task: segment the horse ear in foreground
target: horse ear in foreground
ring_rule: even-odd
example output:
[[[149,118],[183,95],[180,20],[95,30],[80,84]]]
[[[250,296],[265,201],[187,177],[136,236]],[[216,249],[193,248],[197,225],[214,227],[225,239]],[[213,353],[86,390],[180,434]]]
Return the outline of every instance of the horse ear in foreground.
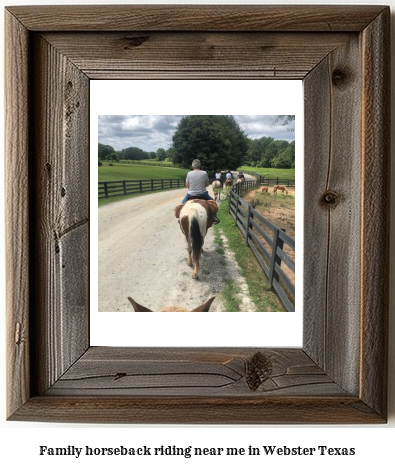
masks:
[[[184,205],[178,205],[174,211],[175,215],[179,220],[180,227],[186,239],[188,256],[187,264],[193,267],[192,279],[197,279],[200,268],[200,259],[206,233],[208,229],[215,223],[219,222],[216,216],[218,210],[218,206],[214,201],[198,199],[188,200]]]
[[[200,306],[190,311],[193,312],[208,312],[213,301],[214,301],[215,297],[212,297],[206,302]],[[151,312],[153,311],[141,305],[136,302],[130,297],[128,297],[128,299],[133,306],[135,312]],[[169,306],[171,307],[166,307],[159,311],[164,312],[188,312],[188,310],[187,310],[182,307],[177,307]]]

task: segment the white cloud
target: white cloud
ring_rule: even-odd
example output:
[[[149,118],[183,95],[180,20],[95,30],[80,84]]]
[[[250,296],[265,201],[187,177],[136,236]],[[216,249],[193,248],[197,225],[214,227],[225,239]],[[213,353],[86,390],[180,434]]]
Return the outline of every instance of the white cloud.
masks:
[[[176,130],[179,122],[183,116],[181,115],[98,115],[98,142],[103,144],[110,145],[116,150],[120,150],[130,147],[138,147],[146,151],[155,151],[159,148],[168,149],[172,144],[172,136]],[[294,133],[289,131],[287,126],[283,126],[280,124],[274,124],[277,115],[235,115],[234,117],[247,136],[252,139],[257,139],[264,136],[276,139],[290,141],[294,140]]]

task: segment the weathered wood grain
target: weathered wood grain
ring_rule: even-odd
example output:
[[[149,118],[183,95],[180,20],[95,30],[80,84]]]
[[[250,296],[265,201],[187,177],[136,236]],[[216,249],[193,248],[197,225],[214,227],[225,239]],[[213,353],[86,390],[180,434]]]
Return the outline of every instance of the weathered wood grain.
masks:
[[[7,411],[12,412],[18,409],[30,396],[29,378],[30,374],[29,338],[30,308],[29,242],[29,184],[28,143],[29,139],[28,124],[29,89],[28,74],[28,31],[9,13],[5,11],[5,39],[6,43],[5,66],[5,152],[6,174],[5,182],[6,212],[6,274],[7,342]],[[15,80],[16,75],[19,79]]]
[[[34,140],[30,149],[35,163],[31,171],[31,179],[34,190],[31,195],[32,231],[35,235],[32,240],[32,257],[35,269],[33,307],[32,318],[34,322],[32,336],[36,345],[33,366],[37,372],[34,382],[35,393],[41,393],[53,384],[55,380],[83,354],[89,344],[89,232],[88,228],[89,214],[89,80],[68,59],[38,35],[30,44],[36,61],[31,74],[32,106],[36,115],[30,126]]]
[[[248,365],[253,353],[251,349],[187,349],[181,348],[174,350],[155,348],[149,349],[93,347],[53,385],[46,395],[83,395],[87,393],[94,395],[107,395],[109,389],[116,395],[130,395],[193,396],[217,396],[251,397],[254,393],[256,398],[266,396],[281,396],[286,391],[291,396],[304,396],[308,393],[314,395],[333,395],[344,396],[344,390],[340,387],[301,350],[289,349],[267,350],[258,350],[266,362],[261,372],[265,377],[253,391],[249,385],[249,370]]]
[[[390,87],[390,42],[386,34],[389,29],[390,16],[388,11],[374,19],[362,34],[362,46],[363,50],[362,61],[364,73],[362,83],[362,137],[362,199],[361,250],[363,254],[361,270],[362,289],[361,296],[361,373],[360,396],[367,403],[384,414],[387,412],[387,401],[384,394],[387,389],[387,369],[386,352],[388,348],[389,274],[390,160],[390,133],[389,129],[391,96]],[[377,184],[372,184],[372,176]]]
[[[298,33],[215,33],[203,32],[155,33],[147,31],[135,33],[93,33],[88,35],[80,33],[64,34],[48,33],[43,36],[53,47],[67,57],[88,76],[92,79],[120,79],[145,78],[149,79],[162,78],[208,78],[212,79],[227,78],[303,79],[320,61],[347,40],[349,33],[328,34]],[[297,55],[298,61],[293,60]]]
[[[380,6],[359,6],[357,12],[355,6],[341,5],[335,7],[324,5],[284,5],[278,6],[268,5],[263,7],[258,5],[241,6],[237,5],[231,6],[185,5],[179,6],[171,5],[145,6],[105,5],[92,7],[80,5],[46,6],[8,7],[8,10],[32,31],[64,31],[67,24],[67,31],[145,31],[149,30],[160,31],[306,31],[362,31],[384,8]]]
[[[321,337],[321,347],[314,342],[315,351],[310,349],[310,340],[307,349],[321,366],[340,384],[353,393],[358,392],[360,282],[361,253],[359,243],[360,230],[361,170],[360,127],[361,115],[359,95],[362,72],[359,56],[359,38],[355,35],[349,42],[336,49],[305,80],[306,93],[312,97],[306,105],[306,128],[305,133],[306,147],[305,160],[308,166],[305,179],[305,253],[315,253],[305,257],[305,271],[312,273],[318,281],[307,285],[305,291],[305,330],[309,338]],[[316,310],[326,313],[317,316]]]
[[[9,7],[6,12],[7,253],[7,321],[8,419],[82,422],[209,423],[385,423],[388,295],[388,213],[389,111],[389,7],[326,6],[182,7],[109,7]],[[304,342],[302,350],[263,350],[255,363],[256,349],[169,350],[89,348],[89,196],[89,80],[119,78],[272,79],[281,69],[280,78],[303,78],[305,87],[305,178],[306,182],[305,219]]]

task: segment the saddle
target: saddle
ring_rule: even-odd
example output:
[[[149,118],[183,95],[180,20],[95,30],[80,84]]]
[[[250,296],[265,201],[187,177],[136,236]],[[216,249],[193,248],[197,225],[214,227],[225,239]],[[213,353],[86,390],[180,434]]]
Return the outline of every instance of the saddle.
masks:
[[[205,200],[205,202],[209,204],[210,211],[213,216],[213,224],[218,224],[220,221],[217,217],[216,215],[218,211],[218,207],[216,202],[213,200]],[[176,218],[179,218],[181,210],[185,204],[181,203],[175,207],[174,212]],[[204,198],[198,196],[189,198],[187,202],[192,199],[202,199]]]

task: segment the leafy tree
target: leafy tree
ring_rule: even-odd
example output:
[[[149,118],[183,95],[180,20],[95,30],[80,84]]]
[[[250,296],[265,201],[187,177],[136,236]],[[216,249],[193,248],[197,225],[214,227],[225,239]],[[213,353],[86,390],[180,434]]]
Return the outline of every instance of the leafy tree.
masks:
[[[164,161],[166,157],[166,152],[163,148],[159,148],[156,153],[156,159],[159,161]]]
[[[279,152],[277,156],[272,160],[272,166],[276,168],[295,168],[295,141],[293,141]]]
[[[251,166],[257,166],[267,168],[273,167],[282,168],[292,168],[295,164],[295,142],[291,143],[285,140],[276,140],[271,137],[264,137],[266,136],[253,140],[250,139],[247,154],[247,159]]]
[[[285,126],[285,125],[289,125],[290,123],[295,121],[295,115],[277,115],[277,117],[273,123],[274,124],[276,124],[278,122]],[[294,132],[294,127],[291,127],[287,130]]]
[[[122,158],[128,160],[139,160],[148,159],[148,153],[141,149],[137,147],[129,147],[127,148],[122,150]]]
[[[109,160],[116,161],[120,160],[119,159],[118,153],[114,151],[114,152],[111,153],[107,155],[106,159]]]
[[[253,166],[257,166],[257,164],[261,159],[262,152],[260,143],[258,139],[249,139],[247,154],[247,158],[249,165]]]
[[[166,160],[172,162],[175,156],[175,151],[174,147],[170,147],[166,152]]]
[[[189,115],[182,118],[178,125],[177,129],[173,136],[173,145],[174,149],[173,162],[186,168],[190,167],[193,159],[197,158],[201,161],[202,169],[209,171],[215,171],[216,169],[237,168],[243,161],[244,154],[247,150],[247,138],[232,116]]]
[[[246,154],[248,147],[248,139],[244,132],[239,125],[233,116],[229,115],[217,115],[213,117],[215,122],[218,122],[222,127],[225,137],[230,143],[230,151],[228,157],[226,166],[230,169],[235,169],[243,163],[245,154]]]
[[[113,147],[111,146],[99,143],[98,144],[98,160],[105,160],[109,159],[109,155],[116,153]]]

